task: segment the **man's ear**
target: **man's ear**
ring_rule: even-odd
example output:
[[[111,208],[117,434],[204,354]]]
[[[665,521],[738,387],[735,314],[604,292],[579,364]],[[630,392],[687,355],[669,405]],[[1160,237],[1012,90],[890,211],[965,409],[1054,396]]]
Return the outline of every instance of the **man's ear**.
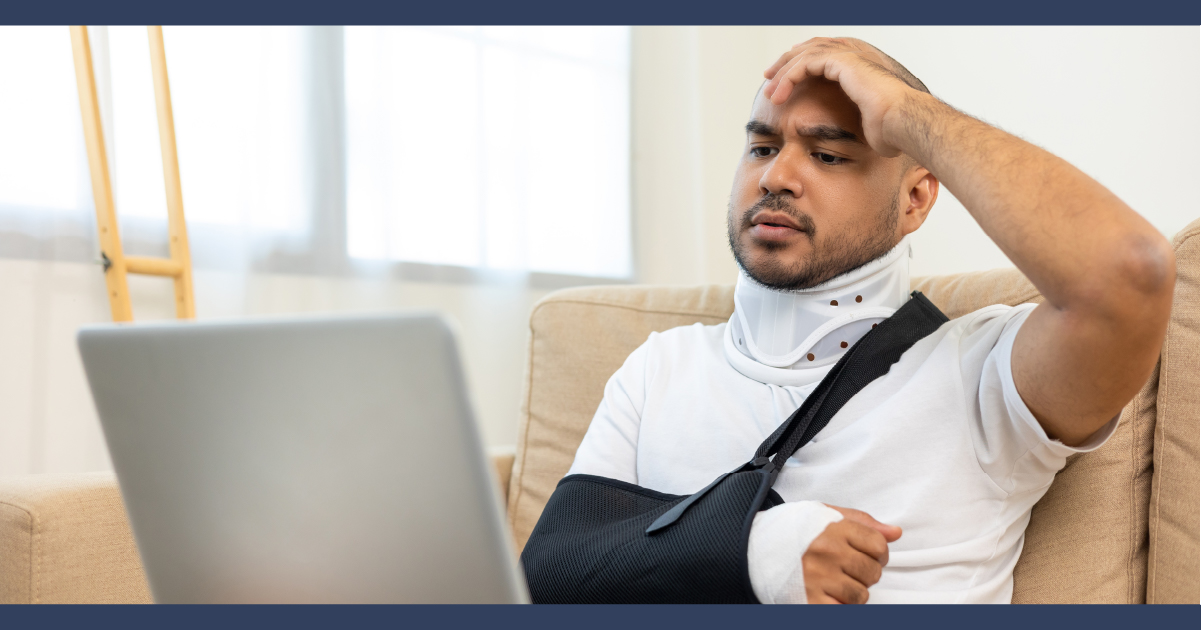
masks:
[[[900,217],[900,227],[902,235],[907,235],[917,230],[924,222],[937,199],[940,187],[938,179],[926,169],[920,166],[912,166],[902,180],[902,202],[903,211]]]

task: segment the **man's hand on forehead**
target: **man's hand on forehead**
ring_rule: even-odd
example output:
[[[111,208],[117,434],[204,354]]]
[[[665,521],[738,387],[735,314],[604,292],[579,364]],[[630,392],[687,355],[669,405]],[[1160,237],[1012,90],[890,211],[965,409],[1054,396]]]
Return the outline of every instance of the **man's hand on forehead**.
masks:
[[[1059,157],[959,111],[932,96],[914,76],[882,52],[861,40],[816,38],[795,46],[767,70],[763,94],[773,109],[790,101],[793,91],[809,89],[806,80],[835,82],[858,108],[866,142],[879,154],[889,157],[902,153],[910,156],[954,194],[992,240],[1034,284],[1045,299],[1020,326],[1011,351],[1013,381],[1020,396],[1047,435],[1068,445],[1080,445],[1117,415],[1142,386],[1156,363],[1170,316],[1175,280],[1175,254],[1160,232],[1105,187]]]
[[[902,151],[884,138],[884,119],[897,105],[909,97],[925,90],[925,86],[893,59],[869,44],[860,40],[848,38],[814,38],[795,46],[780,57],[764,74],[768,81],[762,93],[775,105],[785,104],[797,86],[809,77],[821,77],[838,83],[847,96],[859,107],[866,141],[876,151],[886,157],[895,157]]]

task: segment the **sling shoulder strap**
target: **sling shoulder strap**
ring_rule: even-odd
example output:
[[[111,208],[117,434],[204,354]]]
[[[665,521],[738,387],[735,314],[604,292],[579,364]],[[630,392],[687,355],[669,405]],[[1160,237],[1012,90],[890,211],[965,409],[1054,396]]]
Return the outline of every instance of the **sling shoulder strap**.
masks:
[[[750,470],[761,470],[770,476],[769,487],[773,484],[786,460],[812,439],[851,398],[874,380],[887,373],[893,364],[918,341],[934,332],[949,319],[920,292],[914,291],[909,301],[890,317],[872,329],[845,353],[799,408],[760,445],[752,460],[740,468],[720,476],[703,489],[691,495],[655,520],[645,531],[650,536],[673,525],[682,515],[732,473]]]
[[[785,460],[810,441],[851,398],[873,381],[888,373],[894,363],[918,341],[930,335],[949,319],[920,292],[913,291],[910,300],[893,315],[872,329],[841,358],[792,416],[761,444],[755,455],[756,459],[770,456],[777,471]]]

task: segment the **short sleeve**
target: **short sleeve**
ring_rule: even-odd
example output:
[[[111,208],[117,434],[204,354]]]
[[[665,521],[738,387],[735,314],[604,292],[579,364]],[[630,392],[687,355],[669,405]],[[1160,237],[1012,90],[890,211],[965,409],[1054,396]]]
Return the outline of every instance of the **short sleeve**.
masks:
[[[568,474],[589,474],[637,484],[637,447],[641,416],[646,398],[646,358],[657,334],[652,333],[646,342],[629,355],[621,367],[611,376],[606,385],[603,398],[578,449]]]
[[[1003,490],[1011,494],[1045,487],[1065,464],[1068,455],[1094,450],[1104,444],[1116,428],[1117,416],[1096,432],[1083,445],[1072,447],[1048,436],[1019,394],[1013,378],[1012,355],[1014,342],[1020,328],[1037,305],[1025,304],[1001,312],[995,311],[970,332],[965,335],[961,347],[965,384],[971,382],[972,356],[980,357],[978,386],[975,392],[976,425],[973,429],[976,452],[982,468]],[[985,354],[980,346],[995,340]]]

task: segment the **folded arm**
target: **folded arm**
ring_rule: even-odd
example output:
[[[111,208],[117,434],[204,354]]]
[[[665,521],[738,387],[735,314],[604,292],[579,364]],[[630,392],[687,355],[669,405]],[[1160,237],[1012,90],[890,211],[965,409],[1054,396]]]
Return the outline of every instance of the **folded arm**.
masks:
[[[893,60],[866,43],[848,39],[815,39],[793,48],[765,73],[771,80],[766,91],[774,102],[783,102],[797,83],[813,75],[836,81],[860,108],[866,141],[883,156],[907,154],[938,178],[961,202],[986,233],[1042,293],[1046,301],[1032,313],[1019,332],[1012,355],[1013,376],[1020,395],[1048,434],[1068,445],[1078,445],[1116,415],[1137,392],[1155,365],[1169,318],[1175,277],[1174,257],[1167,241],[1155,228],[1102,185],[1056,155],[960,112],[904,81]]]

